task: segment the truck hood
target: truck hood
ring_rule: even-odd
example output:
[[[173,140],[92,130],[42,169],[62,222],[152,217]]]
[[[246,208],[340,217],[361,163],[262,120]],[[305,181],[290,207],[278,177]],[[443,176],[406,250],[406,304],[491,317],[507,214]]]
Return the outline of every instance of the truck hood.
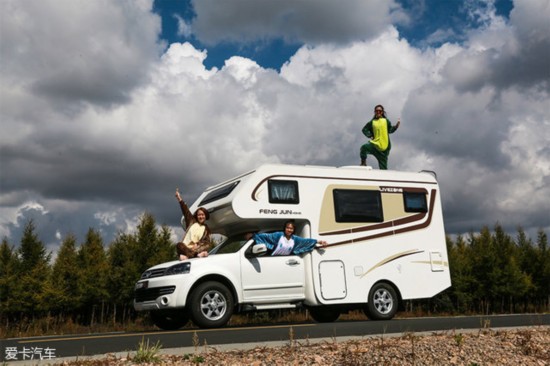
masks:
[[[159,264],[154,266],[147,269],[147,271],[154,270],[164,269],[170,267],[179,263],[187,262],[191,262],[191,268],[199,268],[203,266],[212,266],[223,265],[224,262],[237,260],[235,258],[240,254],[236,253],[218,254],[211,255],[207,257],[201,258],[194,258],[183,261],[176,260]]]

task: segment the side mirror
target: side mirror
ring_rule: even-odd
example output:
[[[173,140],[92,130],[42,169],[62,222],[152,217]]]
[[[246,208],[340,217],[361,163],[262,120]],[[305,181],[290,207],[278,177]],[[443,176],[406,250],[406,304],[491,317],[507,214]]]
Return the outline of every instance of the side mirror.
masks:
[[[256,255],[254,256],[259,256],[263,255],[267,253],[267,248],[265,244],[256,244],[252,246],[252,254]]]
[[[265,244],[254,244],[252,239],[252,244],[247,248],[245,252],[245,256],[246,258],[250,258],[259,257],[265,255],[267,252],[267,248]]]

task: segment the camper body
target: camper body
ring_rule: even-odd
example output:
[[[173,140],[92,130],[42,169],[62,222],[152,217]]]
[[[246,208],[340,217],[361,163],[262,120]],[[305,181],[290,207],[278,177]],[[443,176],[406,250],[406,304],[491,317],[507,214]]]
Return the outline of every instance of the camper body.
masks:
[[[342,312],[362,308],[370,319],[392,319],[401,300],[431,298],[451,285],[439,188],[435,174],[428,172],[417,173],[375,170],[363,167],[334,167],[279,165],[264,165],[255,170],[209,188],[203,192],[190,208],[193,213],[200,206],[207,208],[210,214],[208,225],[214,233],[222,234],[228,239],[212,250],[208,257],[160,264],[145,271],[136,286],[134,307],[139,311],[150,311],[155,323],[163,329],[180,328],[190,317],[200,327],[216,327],[226,325],[232,313],[246,311],[306,307],[316,321],[335,321]],[[302,255],[270,256],[265,246],[246,239],[246,233],[282,231],[284,222],[290,219],[295,221],[295,235],[327,241],[329,246]]]

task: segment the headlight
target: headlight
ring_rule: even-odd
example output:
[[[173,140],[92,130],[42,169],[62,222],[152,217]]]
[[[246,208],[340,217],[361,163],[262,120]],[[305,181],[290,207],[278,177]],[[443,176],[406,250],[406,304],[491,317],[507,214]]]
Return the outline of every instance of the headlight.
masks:
[[[189,262],[183,262],[170,267],[166,269],[164,275],[170,275],[185,274],[190,272],[191,263]]]

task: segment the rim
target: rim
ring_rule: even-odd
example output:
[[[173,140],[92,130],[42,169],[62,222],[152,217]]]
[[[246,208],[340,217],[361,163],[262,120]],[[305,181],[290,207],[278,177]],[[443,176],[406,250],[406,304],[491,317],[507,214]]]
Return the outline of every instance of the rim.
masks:
[[[213,321],[218,320],[223,317],[226,312],[227,308],[227,302],[223,294],[219,292],[214,290],[210,290],[205,293],[202,298],[200,306],[202,315],[209,320]]]
[[[374,294],[373,302],[375,307],[378,312],[384,315],[390,313],[393,307],[393,298],[389,291],[385,289],[378,289]]]

